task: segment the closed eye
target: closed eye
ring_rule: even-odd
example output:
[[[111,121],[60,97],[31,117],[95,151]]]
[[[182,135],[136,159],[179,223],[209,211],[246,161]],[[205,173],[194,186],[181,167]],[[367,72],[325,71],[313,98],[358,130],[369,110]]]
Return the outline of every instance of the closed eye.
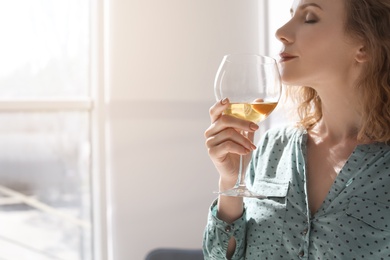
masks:
[[[317,20],[305,20],[305,23],[309,24],[313,24],[317,22]]]

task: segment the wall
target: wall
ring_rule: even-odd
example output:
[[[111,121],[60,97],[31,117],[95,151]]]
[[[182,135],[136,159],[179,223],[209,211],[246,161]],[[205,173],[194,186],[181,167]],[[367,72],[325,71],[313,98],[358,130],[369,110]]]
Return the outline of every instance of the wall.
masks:
[[[112,257],[116,260],[142,260],[148,251],[157,247],[200,248],[209,205],[215,197],[213,193],[217,188],[218,175],[208,157],[203,134],[209,124],[208,109],[214,103],[213,88],[214,76],[223,54],[234,52],[259,52],[259,0],[238,1],[234,0],[178,0],[156,1],[134,0],[110,0],[108,15],[108,94],[108,131],[110,208],[112,239]]]
[[[278,60],[280,51],[282,50],[282,46],[281,42],[277,39],[275,34],[277,29],[284,25],[291,17],[290,10],[292,6],[293,0],[273,0],[268,2],[268,32],[269,36],[267,40],[268,46],[269,55],[273,57]],[[287,124],[297,120],[297,119],[294,113],[294,104],[289,100],[287,100],[284,92],[288,86],[283,86],[283,91],[281,99],[277,107],[268,120],[268,125],[274,127]]]

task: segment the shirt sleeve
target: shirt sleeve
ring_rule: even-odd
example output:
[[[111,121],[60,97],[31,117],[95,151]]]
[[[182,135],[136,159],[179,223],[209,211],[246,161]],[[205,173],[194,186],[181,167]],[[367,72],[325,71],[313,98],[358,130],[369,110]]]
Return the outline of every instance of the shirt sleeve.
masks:
[[[234,236],[236,243],[236,247],[235,252],[231,259],[232,260],[239,260],[244,259],[245,253],[246,222],[245,219],[246,219],[245,206],[242,216],[234,222],[230,224],[221,220],[217,218],[217,199],[212,204],[209,211],[208,217],[208,221],[204,232],[203,243],[203,251],[205,260],[223,260],[227,259],[226,255],[229,239]]]

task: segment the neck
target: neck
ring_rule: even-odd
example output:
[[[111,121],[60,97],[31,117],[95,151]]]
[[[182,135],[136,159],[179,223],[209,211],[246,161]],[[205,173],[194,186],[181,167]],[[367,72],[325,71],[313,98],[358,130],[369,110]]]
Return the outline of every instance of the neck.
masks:
[[[313,129],[320,137],[325,138],[333,142],[352,141],[358,142],[358,133],[361,127],[360,99],[356,90],[356,82],[363,68],[359,63],[357,66],[353,66],[345,71],[341,74],[333,77],[312,83],[312,88],[316,90],[321,99],[322,109],[322,118]]]
[[[335,96],[334,93],[319,93],[321,98],[322,108],[322,119],[312,128],[312,133],[324,140],[326,140],[332,143],[347,142],[354,142],[358,143],[357,135],[360,128],[361,117],[358,109],[359,107],[356,103],[357,98],[353,95],[353,91],[344,91],[346,93]]]

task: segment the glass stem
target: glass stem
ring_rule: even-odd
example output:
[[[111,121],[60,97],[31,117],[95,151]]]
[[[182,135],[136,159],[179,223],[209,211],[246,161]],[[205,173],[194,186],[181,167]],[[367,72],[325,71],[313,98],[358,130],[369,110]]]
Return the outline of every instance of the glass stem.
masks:
[[[244,156],[240,155],[240,163],[239,167],[238,178],[236,186],[238,187],[241,186],[245,186],[245,171],[242,169],[244,168],[243,165],[243,157]]]
[[[244,187],[246,186],[245,182],[245,178],[244,161],[243,155],[240,155],[240,160],[239,164],[238,177],[236,185],[236,187]],[[245,131],[241,131],[241,134],[247,137],[247,132]]]

